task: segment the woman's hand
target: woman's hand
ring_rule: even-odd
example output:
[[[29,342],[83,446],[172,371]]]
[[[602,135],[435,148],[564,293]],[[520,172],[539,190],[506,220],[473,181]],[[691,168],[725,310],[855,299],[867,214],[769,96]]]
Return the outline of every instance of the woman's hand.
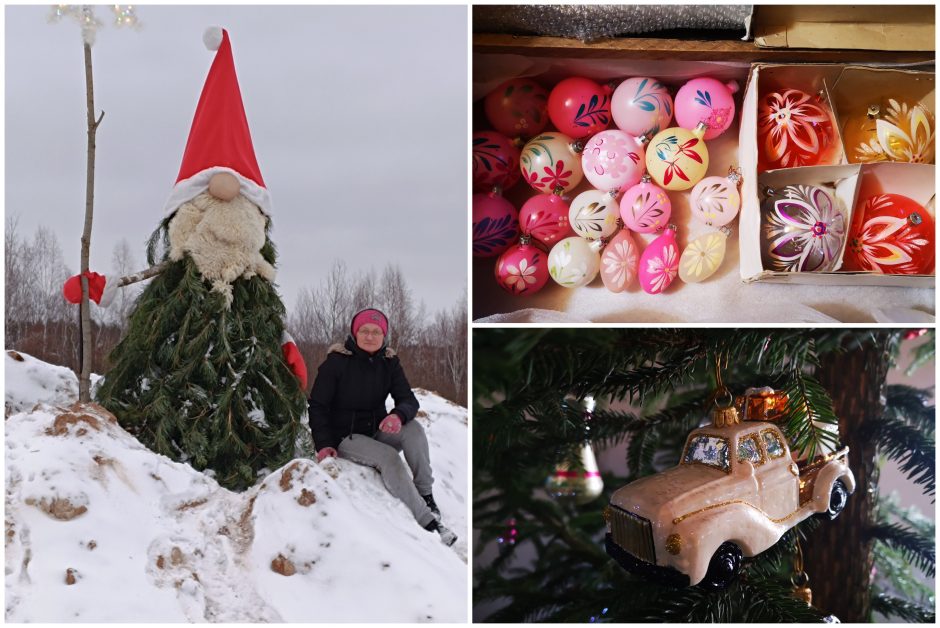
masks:
[[[386,433],[393,434],[400,432],[402,424],[400,417],[396,414],[393,413],[384,418],[379,425],[379,430]]]
[[[317,459],[318,463],[323,462],[323,460],[329,457],[333,457],[334,458],[338,456],[337,450],[332,447],[326,447],[317,452]]]

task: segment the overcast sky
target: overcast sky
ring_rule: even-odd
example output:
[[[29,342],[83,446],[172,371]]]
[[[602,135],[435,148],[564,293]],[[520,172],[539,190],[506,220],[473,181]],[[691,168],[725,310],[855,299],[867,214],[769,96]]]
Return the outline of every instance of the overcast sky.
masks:
[[[467,8],[462,6],[363,7],[137,6],[142,29],[115,28],[109,7],[95,8],[102,23],[93,52],[96,109],[106,112],[97,134],[95,217],[92,236],[91,270],[109,272],[115,243],[126,237],[141,268],[145,265],[145,242],[161,219],[163,205],[175,181],[198,98],[214,55],[201,40],[206,26],[219,25],[229,30],[238,78],[260,168],[273,200],[272,237],[279,251],[277,284],[289,309],[301,288],[317,286],[334,260],[344,260],[351,270],[382,270],[387,263],[399,264],[415,296],[432,311],[451,307],[467,289]],[[5,212],[19,214],[21,233],[31,235],[40,223],[55,229],[69,267],[78,272],[84,215],[86,139],[84,72],[80,30],[72,19],[49,24],[50,6],[5,7]]]

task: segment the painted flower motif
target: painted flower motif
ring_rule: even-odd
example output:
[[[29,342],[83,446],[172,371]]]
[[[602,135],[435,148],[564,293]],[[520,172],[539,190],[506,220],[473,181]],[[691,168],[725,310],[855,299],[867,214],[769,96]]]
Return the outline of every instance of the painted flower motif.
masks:
[[[554,190],[558,188],[566,188],[571,183],[567,180],[572,174],[571,170],[565,171],[564,161],[560,159],[556,161],[554,169],[546,166],[542,169],[546,175],[540,179],[543,186],[547,185],[548,189]]]
[[[789,271],[831,271],[838,261],[845,236],[844,213],[834,206],[832,198],[821,188],[797,185],[784,188],[787,198],[775,200],[772,211],[766,216],[765,231],[769,244],[769,256],[774,270]]]
[[[909,108],[907,103],[900,103],[893,99],[889,99],[889,107],[884,119],[876,120],[877,141],[883,153],[892,161],[915,163],[930,163],[933,159],[933,145],[935,129],[931,129],[931,123],[925,110],[919,104]]]
[[[719,183],[711,183],[704,187],[698,197],[698,207],[701,211],[702,216],[708,221],[714,220],[724,213],[730,197],[727,183],[723,182]]]
[[[536,267],[534,264],[530,265],[527,260],[524,258],[520,260],[518,267],[511,265],[507,265],[507,276],[505,279],[505,285],[512,289],[513,293],[517,294],[526,290],[528,286],[536,283],[536,279],[534,275],[536,271]]]
[[[792,167],[804,165],[813,165],[818,159],[818,154],[828,146],[829,134],[826,129],[830,123],[829,115],[810,95],[800,91],[790,89],[782,93],[774,92],[765,97],[761,103],[758,117],[760,134],[764,139],[764,155],[768,162],[780,167]]]
[[[860,235],[851,242],[852,246],[858,257],[860,263],[865,270],[884,272],[883,266],[896,266],[899,273],[915,273],[914,257],[930,242],[913,231],[907,219],[894,216],[878,216],[870,219],[863,225]],[[892,205],[891,199],[883,194],[870,199],[863,213],[882,211]]]
[[[602,260],[604,267],[604,273],[608,278],[613,287],[621,291],[634,276],[638,258],[637,249],[630,240],[624,240],[619,242],[614,242],[605,249]]]
[[[595,137],[584,152],[584,159],[586,168],[592,170],[599,175],[609,174],[613,178],[622,176],[627,170],[626,165],[628,158],[635,164],[639,162],[639,155],[629,150],[628,142],[623,137]]]
[[[720,108],[716,109],[712,109],[710,115],[703,121],[711,128],[723,128],[731,116],[731,108]]]
[[[648,260],[646,272],[652,276],[651,285],[651,292],[656,293],[660,292],[670,285],[676,276],[678,271],[678,257],[675,245],[669,244],[663,248],[662,257],[655,256]]]
[[[724,248],[722,245],[723,235],[719,233],[712,233],[705,237],[700,237],[691,242],[682,255],[682,267],[684,274],[696,279],[702,278],[714,272],[723,259]]]
[[[660,160],[667,164],[663,179],[664,184],[668,185],[675,176],[687,182],[690,180],[679,164],[683,156],[698,163],[704,163],[702,158],[694,147],[701,141],[697,138],[693,138],[679,145],[677,136],[670,136],[657,144],[656,153]],[[675,155],[675,159],[669,162],[669,157]]]
[[[529,185],[535,188],[540,189],[545,187],[545,184],[539,181],[538,174],[534,172],[530,172],[523,168],[522,171],[523,177]]]

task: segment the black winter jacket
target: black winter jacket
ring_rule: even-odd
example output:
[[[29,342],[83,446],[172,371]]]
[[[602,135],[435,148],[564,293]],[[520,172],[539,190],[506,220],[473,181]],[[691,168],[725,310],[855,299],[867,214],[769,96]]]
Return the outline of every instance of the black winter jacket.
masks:
[[[309,399],[309,422],[317,452],[328,447],[336,448],[341,440],[352,433],[374,436],[382,419],[388,415],[385,404],[387,396],[391,394],[395,403],[392,412],[398,415],[404,424],[414,419],[420,407],[400,364],[400,360],[391,349],[382,349],[375,355],[370,355],[358,347],[353,338],[349,336],[344,345],[337,344],[330,347],[327,358],[319,367]]]

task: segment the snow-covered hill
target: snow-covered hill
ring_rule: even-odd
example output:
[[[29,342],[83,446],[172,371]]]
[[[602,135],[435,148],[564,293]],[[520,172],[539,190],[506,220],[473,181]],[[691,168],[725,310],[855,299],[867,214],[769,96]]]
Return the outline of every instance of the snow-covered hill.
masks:
[[[416,390],[430,443],[436,497],[446,524],[461,536],[453,549],[440,544],[438,535],[421,530],[405,507],[388,494],[375,471],[343,460],[321,466],[308,459],[296,459],[242,494],[225,490],[207,475],[151,452],[125,431],[101,407],[75,405],[77,386],[73,373],[25,355],[6,352],[6,502],[5,513],[6,621],[17,622],[466,622],[467,561],[467,411],[433,394]]]

